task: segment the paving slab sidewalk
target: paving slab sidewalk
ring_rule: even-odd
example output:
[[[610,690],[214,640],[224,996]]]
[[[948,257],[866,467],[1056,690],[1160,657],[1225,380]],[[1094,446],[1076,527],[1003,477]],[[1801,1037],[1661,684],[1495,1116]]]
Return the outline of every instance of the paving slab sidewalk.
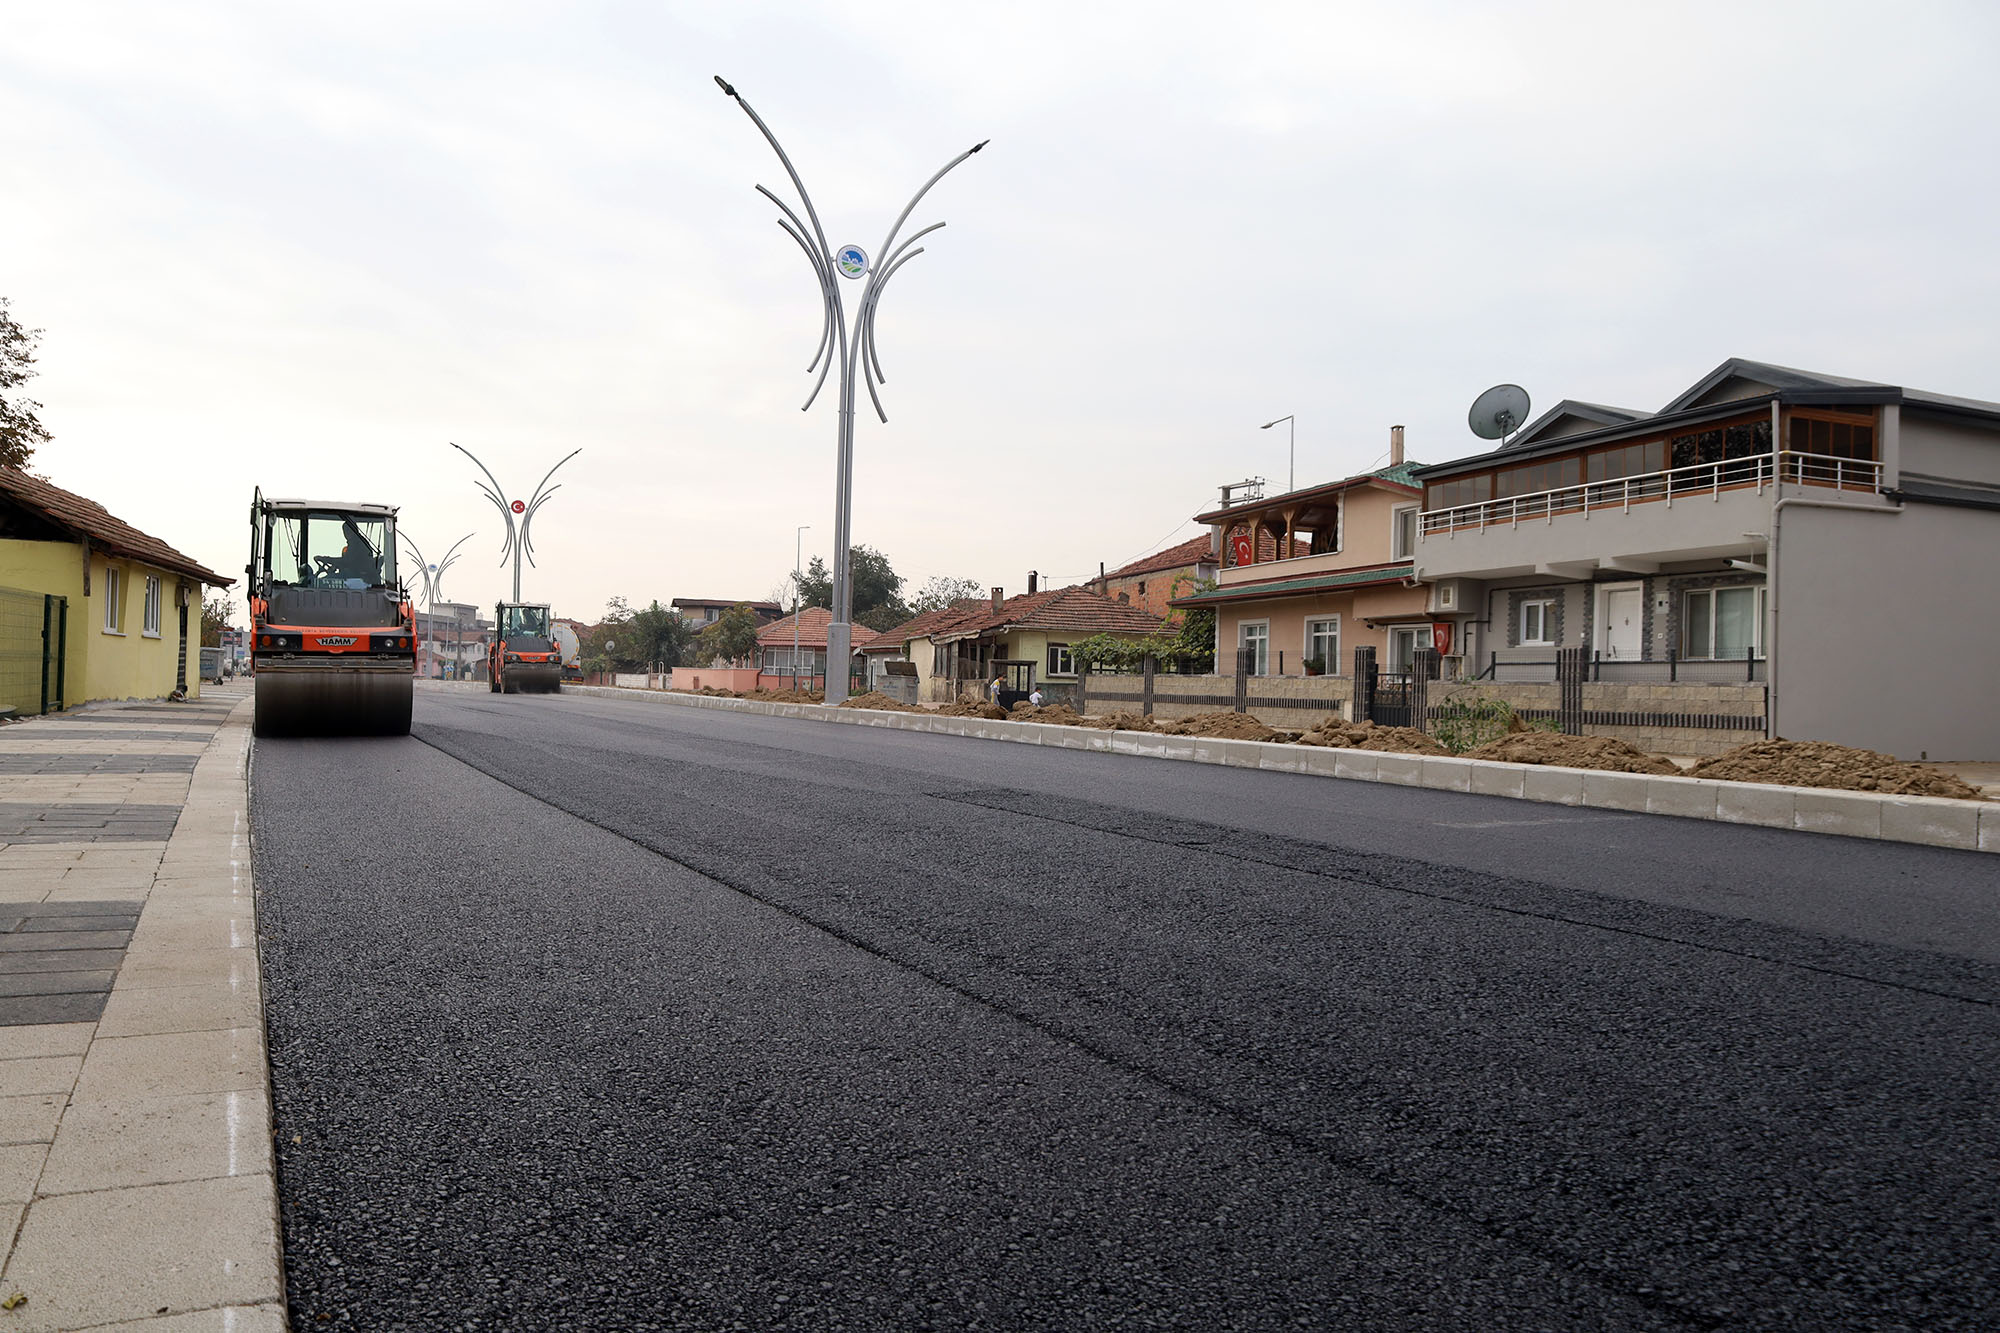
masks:
[[[100,706],[0,729],[0,1303],[17,1294],[26,1300],[0,1315],[0,1333],[65,1330],[268,1333],[286,1328],[246,798],[250,702],[243,684],[183,705]]]

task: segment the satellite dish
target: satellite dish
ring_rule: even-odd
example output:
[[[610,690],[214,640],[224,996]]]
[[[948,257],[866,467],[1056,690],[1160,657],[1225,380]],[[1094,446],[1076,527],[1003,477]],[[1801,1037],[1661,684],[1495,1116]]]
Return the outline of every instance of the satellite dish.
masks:
[[[1484,439],[1503,439],[1526,423],[1530,407],[1529,394],[1517,384],[1500,384],[1486,390],[1474,401],[1469,414],[1469,425],[1475,435]]]

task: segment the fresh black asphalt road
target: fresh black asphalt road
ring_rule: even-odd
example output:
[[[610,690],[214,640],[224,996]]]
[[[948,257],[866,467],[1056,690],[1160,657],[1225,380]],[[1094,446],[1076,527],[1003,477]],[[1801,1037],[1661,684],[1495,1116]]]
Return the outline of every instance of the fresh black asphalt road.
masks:
[[[411,738],[257,741],[252,800],[288,1288],[297,1329],[1995,1329],[2000,1319],[2000,858],[1348,782],[615,700],[421,689]]]

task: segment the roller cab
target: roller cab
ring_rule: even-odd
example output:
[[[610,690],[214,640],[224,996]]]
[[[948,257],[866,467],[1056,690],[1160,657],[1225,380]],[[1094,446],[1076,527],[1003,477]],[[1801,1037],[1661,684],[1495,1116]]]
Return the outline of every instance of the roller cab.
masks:
[[[498,693],[516,693],[526,691],[559,692],[563,671],[561,650],[553,634],[550,607],[545,604],[498,602],[495,608],[495,632],[489,647],[489,690]]]
[[[251,563],[248,567],[251,621],[250,654],[255,686],[255,733],[260,736],[408,734],[417,657],[414,610],[396,572],[395,507],[265,499],[259,490],[253,498]]]

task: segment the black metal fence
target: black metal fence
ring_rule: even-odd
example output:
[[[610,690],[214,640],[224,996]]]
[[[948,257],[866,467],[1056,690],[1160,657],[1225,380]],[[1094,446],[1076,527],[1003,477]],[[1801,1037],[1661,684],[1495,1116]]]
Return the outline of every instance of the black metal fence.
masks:
[[[0,588],[0,709],[24,715],[38,715],[66,707],[67,597]]]
[[[1502,658],[1498,651],[1490,652],[1488,662],[1474,679],[1499,683],[1553,683],[1560,680],[1558,657],[1566,651],[1582,654],[1583,679],[1592,683],[1683,683],[1706,684],[1754,683],[1767,681],[1767,659],[1758,656],[1718,659],[1682,659],[1670,651],[1665,659],[1606,658],[1601,652],[1582,649],[1566,649],[1547,659]]]

